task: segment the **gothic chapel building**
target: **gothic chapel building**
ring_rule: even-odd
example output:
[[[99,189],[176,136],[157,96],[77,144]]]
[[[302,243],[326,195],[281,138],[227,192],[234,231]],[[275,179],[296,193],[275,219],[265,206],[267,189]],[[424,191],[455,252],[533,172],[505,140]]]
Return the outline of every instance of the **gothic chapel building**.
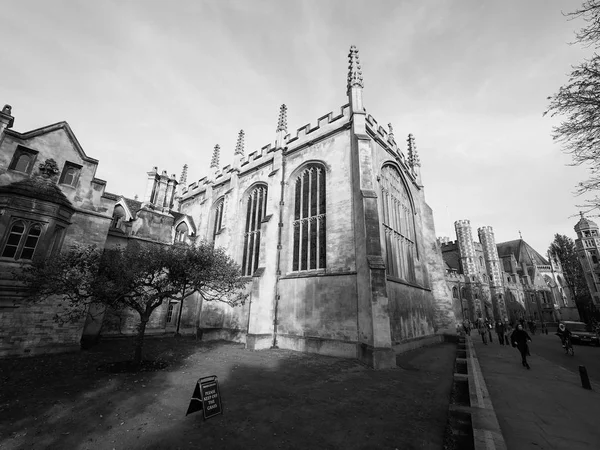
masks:
[[[349,54],[348,103],[336,114],[330,113],[319,118],[316,124],[303,126],[293,135],[287,134],[287,109],[281,106],[275,142],[248,156],[244,156],[243,131],[239,136],[232,165],[219,169],[220,148],[216,146],[211,163],[211,175],[179,190],[178,212],[193,220],[197,239],[206,239],[226,248],[231,256],[241,264],[243,273],[248,279],[249,302],[241,309],[224,305],[202,305],[199,323],[205,334],[245,341],[248,349],[278,347],[358,358],[375,367],[395,366],[395,352],[437,337],[436,332],[456,329],[450,294],[445,283],[443,261],[436,242],[432,211],[425,202],[414,138],[409,136],[407,153],[397,146],[391,127],[386,132],[363,107],[363,80],[356,47],[352,47]],[[148,186],[146,201],[156,188]]]
[[[414,137],[409,136],[406,152],[397,145],[391,126],[386,131],[363,107],[363,79],[356,47],[350,47],[347,101],[336,114],[330,113],[288,135],[287,131],[287,109],[281,106],[274,144],[244,156],[244,134],[240,131],[232,165],[219,167],[220,147],[216,145],[210,165],[210,175],[186,186],[186,168],[180,181],[152,169],[143,202],[118,197],[106,246],[138,239],[165,242],[207,240],[223,247],[241,265],[250,298],[243,307],[204,302],[197,294],[183,302],[182,330],[201,330],[205,339],[222,338],[245,342],[248,349],[283,348],[356,358],[375,368],[395,367],[395,353],[440,339],[443,332],[455,332],[456,323],[439,245],[436,240],[432,211],[425,201]],[[155,312],[151,326],[158,330],[169,330],[180,304],[176,300]]]

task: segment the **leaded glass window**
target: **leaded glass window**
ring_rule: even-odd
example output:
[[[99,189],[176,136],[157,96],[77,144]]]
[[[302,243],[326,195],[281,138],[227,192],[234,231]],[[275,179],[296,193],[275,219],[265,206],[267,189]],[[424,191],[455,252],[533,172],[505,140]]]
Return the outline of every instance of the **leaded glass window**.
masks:
[[[31,260],[37,246],[42,230],[40,224],[36,223],[27,222],[19,220],[13,223],[7,236],[1,256],[16,259]]]
[[[214,220],[213,237],[213,241],[215,240],[216,236],[222,228],[222,224],[224,205],[224,199],[220,199],[217,203],[214,208]]]
[[[258,267],[261,236],[261,223],[266,214],[267,200],[267,187],[263,185],[253,188],[248,197],[246,212],[246,224],[244,234],[244,241],[242,267],[242,275],[247,276],[251,276]]]
[[[382,169],[380,180],[383,231],[385,241],[386,257],[386,270],[388,275],[410,282],[416,282],[415,269],[415,261],[418,256],[416,245],[416,237],[414,223],[414,212],[408,191],[398,171],[393,166],[386,166]]]
[[[298,271],[303,270],[322,269],[326,268],[326,177],[324,167],[317,164],[311,164],[302,171],[295,181],[294,187],[295,191],[294,219],[293,224],[293,256],[292,271]]]

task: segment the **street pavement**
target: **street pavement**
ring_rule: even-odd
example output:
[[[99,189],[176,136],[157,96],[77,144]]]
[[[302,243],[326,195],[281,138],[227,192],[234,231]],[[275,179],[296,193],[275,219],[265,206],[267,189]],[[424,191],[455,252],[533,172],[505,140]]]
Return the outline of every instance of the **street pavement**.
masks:
[[[575,356],[568,356],[561,347],[560,338],[552,333],[546,335],[531,335],[532,339],[531,348],[536,354],[574,373],[579,377],[579,364],[586,367],[589,377],[592,382],[598,384],[600,393],[600,347],[588,345],[574,345]]]
[[[513,450],[527,449],[562,450],[600,450],[600,373],[596,369],[600,355],[600,348],[584,348],[575,345],[575,357],[569,357],[564,352],[556,335],[534,335],[530,348],[532,357],[527,357],[532,369],[523,368],[518,350],[509,346],[500,346],[494,334],[494,342],[485,346],[473,332],[471,337],[501,430],[508,449]],[[594,390],[582,389],[578,368],[584,361],[589,366],[588,370],[595,376]]]

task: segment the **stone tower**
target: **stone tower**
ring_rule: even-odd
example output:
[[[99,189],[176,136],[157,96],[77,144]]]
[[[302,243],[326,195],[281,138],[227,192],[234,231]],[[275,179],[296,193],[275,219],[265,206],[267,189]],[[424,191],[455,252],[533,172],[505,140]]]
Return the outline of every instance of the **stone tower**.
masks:
[[[476,276],[478,272],[475,265],[476,257],[472,234],[471,226],[469,220],[459,220],[455,222],[455,227],[458,243],[460,255],[460,259],[463,273],[469,277]]]
[[[483,318],[484,309],[481,300],[476,293],[478,291],[476,283],[479,279],[479,275],[476,264],[476,255],[475,246],[473,241],[471,225],[469,220],[459,220],[455,222],[455,227],[462,271],[465,277],[466,282],[470,292],[467,298],[471,306],[470,307],[476,317],[481,313]]]
[[[492,296],[492,302],[496,320],[504,319],[508,317],[506,307],[505,300],[503,296],[503,281],[498,253],[493,230],[491,226],[485,226],[478,229],[479,240],[483,248],[485,262],[490,282],[490,289]]]
[[[597,272],[600,268],[600,238],[598,225],[594,222],[584,217],[582,212],[579,222],[575,225],[574,229],[577,234],[577,238],[575,241],[576,247],[580,262],[584,271],[587,284],[590,293],[593,300],[594,305],[600,306],[600,277]]]

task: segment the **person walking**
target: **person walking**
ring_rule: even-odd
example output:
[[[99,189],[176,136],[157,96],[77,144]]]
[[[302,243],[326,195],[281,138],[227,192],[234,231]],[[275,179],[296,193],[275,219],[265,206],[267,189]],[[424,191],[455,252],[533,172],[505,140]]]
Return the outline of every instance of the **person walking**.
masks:
[[[487,345],[487,341],[486,337],[487,331],[487,327],[486,327],[484,322],[483,321],[479,321],[478,326],[478,331],[481,336],[482,340],[482,342],[486,345]]]
[[[512,329],[511,325],[509,323],[508,319],[505,319],[504,326],[504,338],[506,345],[510,345],[510,343],[509,336]]]
[[[497,321],[499,322],[496,322],[496,331],[500,345],[504,345],[505,340],[504,339],[505,330],[504,325],[501,321]]]
[[[492,322],[488,319],[486,317],[486,327],[488,332],[489,338],[490,343],[493,343],[492,334],[492,328],[493,330]]]
[[[516,330],[512,332],[511,338],[511,342],[512,346],[517,348],[521,354],[522,361],[522,365],[528,369],[531,369],[527,361],[526,357],[530,355],[529,351],[528,342],[531,342],[531,339],[528,333],[526,332],[521,324],[519,324]]]

